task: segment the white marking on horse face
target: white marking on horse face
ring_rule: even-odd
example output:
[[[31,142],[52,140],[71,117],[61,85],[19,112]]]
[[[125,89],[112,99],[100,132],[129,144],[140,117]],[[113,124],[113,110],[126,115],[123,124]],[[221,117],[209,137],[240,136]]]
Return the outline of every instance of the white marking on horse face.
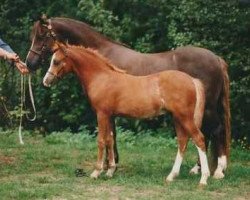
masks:
[[[51,82],[54,81],[50,79],[52,78],[51,75],[48,73],[47,72],[43,79],[43,82],[44,86],[49,87],[51,86]],[[51,59],[50,66],[48,70],[49,71],[50,71],[52,66],[53,66],[53,61],[55,57],[55,55],[54,53]]]

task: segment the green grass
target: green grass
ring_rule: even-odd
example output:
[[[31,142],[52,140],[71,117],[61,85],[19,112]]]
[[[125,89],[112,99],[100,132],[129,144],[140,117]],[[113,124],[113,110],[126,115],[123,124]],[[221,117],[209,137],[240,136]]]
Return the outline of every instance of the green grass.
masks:
[[[157,136],[153,136],[149,134],[134,136],[128,132],[118,133],[118,145],[120,153],[120,162],[119,167],[115,175],[112,179],[108,179],[103,175],[97,180],[93,180],[88,177],[76,177],[74,173],[76,168],[82,168],[89,176],[92,171],[95,163],[97,152],[96,139],[85,134],[73,134],[65,132],[61,133],[54,133],[45,138],[41,136],[25,133],[24,137],[25,145],[21,146],[18,142],[17,133],[13,134],[0,133],[0,199],[19,199],[23,200],[32,199],[111,199],[175,199],[190,200],[205,199],[236,199],[241,200],[250,198],[250,156],[249,151],[236,148],[232,149],[230,165],[224,180],[215,180],[209,177],[208,186],[202,190],[198,186],[200,176],[190,176],[188,173],[196,160],[196,150],[190,142],[181,170],[180,176],[172,184],[165,184],[164,180],[166,176],[171,170],[177,149],[175,140],[168,138],[163,135]]]

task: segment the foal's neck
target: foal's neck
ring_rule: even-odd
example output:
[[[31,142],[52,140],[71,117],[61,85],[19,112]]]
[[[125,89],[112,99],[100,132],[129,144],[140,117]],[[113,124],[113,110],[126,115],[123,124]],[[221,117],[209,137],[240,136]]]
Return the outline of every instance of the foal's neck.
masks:
[[[106,78],[110,76],[114,75],[114,73],[120,73],[114,71],[110,68],[108,63],[101,59],[96,54],[92,53],[85,49],[81,50],[77,49],[79,50],[74,51],[74,50],[70,52],[73,52],[71,58],[74,64],[73,65],[73,70],[74,72],[78,77],[85,89],[87,89],[90,84],[94,81],[98,79],[102,76],[103,77],[105,76]],[[77,47],[75,48],[79,48],[81,47]]]

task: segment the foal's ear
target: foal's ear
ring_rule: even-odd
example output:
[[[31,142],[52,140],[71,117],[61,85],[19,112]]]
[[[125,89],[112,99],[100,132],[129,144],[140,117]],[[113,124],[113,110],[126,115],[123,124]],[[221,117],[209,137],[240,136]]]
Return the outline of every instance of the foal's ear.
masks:
[[[48,25],[48,20],[47,15],[43,13],[39,20],[42,25]]]
[[[52,52],[56,51],[59,47],[60,49],[60,47],[58,43],[59,42],[54,42],[51,48]]]

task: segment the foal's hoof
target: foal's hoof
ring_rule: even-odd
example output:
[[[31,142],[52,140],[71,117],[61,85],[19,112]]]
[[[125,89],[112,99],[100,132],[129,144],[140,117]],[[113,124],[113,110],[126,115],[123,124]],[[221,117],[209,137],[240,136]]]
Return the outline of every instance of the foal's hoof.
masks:
[[[214,175],[213,176],[214,179],[223,179],[224,177],[224,176],[223,172],[221,172],[215,171]]]
[[[94,170],[90,176],[92,179],[97,179],[101,173],[103,171],[95,170]]]
[[[174,178],[173,176],[169,175],[165,180],[165,182],[169,184],[169,183],[173,182]]]
[[[106,175],[108,178],[112,178],[116,170],[116,167],[112,168],[109,168],[106,174]]]

